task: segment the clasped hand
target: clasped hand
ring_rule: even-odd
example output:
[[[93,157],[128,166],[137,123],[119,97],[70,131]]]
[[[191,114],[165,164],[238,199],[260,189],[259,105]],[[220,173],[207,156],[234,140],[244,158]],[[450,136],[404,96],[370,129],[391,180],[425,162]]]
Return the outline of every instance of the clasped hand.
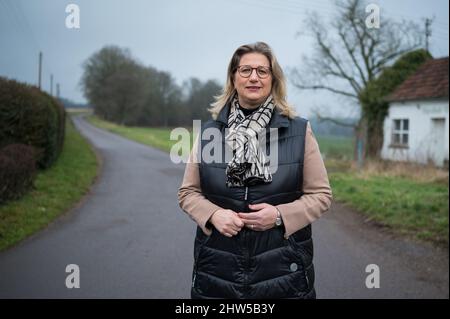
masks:
[[[219,209],[211,216],[210,221],[220,233],[228,237],[235,236],[244,226],[255,231],[264,231],[275,226],[275,221],[277,217],[277,209],[272,205],[265,203],[261,203],[248,206],[253,211],[249,213],[235,212],[229,209]]]

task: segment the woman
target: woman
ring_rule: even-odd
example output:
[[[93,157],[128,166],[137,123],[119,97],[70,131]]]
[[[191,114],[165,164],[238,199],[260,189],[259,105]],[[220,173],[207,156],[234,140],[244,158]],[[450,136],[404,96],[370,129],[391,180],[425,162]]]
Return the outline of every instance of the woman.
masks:
[[[198,224],[194,250],[194,263],[191,298],[315,298],[313,258],[313,248],[310,224],[330,207],[332,195],[325,167],[316,141],[307,120],[295,116],[293,110],[286,101],[286,84],[282,70],[268,44],[259,42],[239,47],[234,53],[228,67],[227,81],[223,92],[212,105],[213,119],[202,126],[201,133],[208,129],[218,129],[221,133],[221,140],[215,144],[223,149],[230,144],[234,152],[230,161],[212,162],[199,158],[208,141],[197,139],[185,170],[184,178],[178,193],[180,207]],[[255,136],[270,129],[277,129],[278,162],[276,172],[272,173],[267,161],[268,157]]]

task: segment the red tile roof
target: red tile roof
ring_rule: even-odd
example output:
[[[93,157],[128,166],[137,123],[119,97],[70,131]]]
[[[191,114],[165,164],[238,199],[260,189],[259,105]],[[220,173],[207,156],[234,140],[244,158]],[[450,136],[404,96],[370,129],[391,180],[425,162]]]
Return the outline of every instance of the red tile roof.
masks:
[[[448,97],[449,95],[449,57],[429,60],[422,65],[416,72],[409,77],[390,94],[387,98],[388,101],[398,101],[437,98]]]

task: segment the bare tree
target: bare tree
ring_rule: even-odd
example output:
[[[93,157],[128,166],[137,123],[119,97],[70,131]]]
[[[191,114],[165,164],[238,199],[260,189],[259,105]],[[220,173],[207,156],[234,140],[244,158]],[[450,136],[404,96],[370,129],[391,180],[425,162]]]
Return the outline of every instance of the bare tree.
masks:
[[[292,71],[291,80],[294,86],[301,90],[322,90],[331,92],[349,99],[361,105],[360,95],[370,82],[376,78],[384,68],[393,63],[399,56],[423,46],[424,40],[424,35],[418,25],[412,22],[396,22],[386,17],[381,14],[380,28],[367,28],[366,20],[370,14],[366,12],[364,2],[359,0],[336,1],[337,14],[334,20],[326,25],[316,13],[311,14],[306,20],[307,32],[314,40],[314,53],[312,57],[304,57],[301,70],[297,68]],[[368,113],[361,107],[361,118],[354,127],[357,146],[361,142],[364,147],[362,152],[363,156],[370,155],[364,151],[366,143],[370,143],[371,137],[367,133],[366,124]],[[319,114],[319,118],[330,120],[331,119]],[[355,157],[357,154],[355,146]]]

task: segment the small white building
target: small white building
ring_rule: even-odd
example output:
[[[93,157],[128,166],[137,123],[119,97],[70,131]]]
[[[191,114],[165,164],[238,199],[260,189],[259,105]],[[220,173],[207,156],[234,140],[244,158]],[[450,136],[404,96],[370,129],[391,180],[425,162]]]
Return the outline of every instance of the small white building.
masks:
[[[449,57],[427,61],[412,75],[405,80],[388,98],[390,104],[388,114],[384,122],[384,140],[381,155],[383,159],[399,161],[412,161],[425,164],[431,162],[438,166],[448,166],[449,152],[449,100],[448,77]]]

